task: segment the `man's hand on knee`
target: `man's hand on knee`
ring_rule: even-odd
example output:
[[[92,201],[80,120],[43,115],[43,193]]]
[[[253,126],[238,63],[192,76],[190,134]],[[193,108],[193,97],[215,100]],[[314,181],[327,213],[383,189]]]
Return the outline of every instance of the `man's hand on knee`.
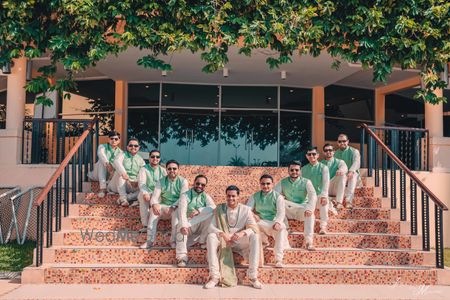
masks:
[[[159,216],[161,213],[161,208],[160,204],[153,204],[152,206],[152,210],[155,215]]]
[[[187,227],[181,227],[180,232],[184,235],[188,235],[189,232],[189,228]]]
[[[308,210],[307,209],[304,213],[304,216],[307,217],[311,217],[312,215],[312,211]]]
[[[280,231],[281,229],[281,224],[277,222],[273,225],[273,229],[276,231]]]
[[[149,202],[151,197],[150,198],[150,194],[143,194],[143,197],[144,201]]]
[[[328,199],[325,197],[321,197],[320,200],[321,205],[324,206],[328,204]]]

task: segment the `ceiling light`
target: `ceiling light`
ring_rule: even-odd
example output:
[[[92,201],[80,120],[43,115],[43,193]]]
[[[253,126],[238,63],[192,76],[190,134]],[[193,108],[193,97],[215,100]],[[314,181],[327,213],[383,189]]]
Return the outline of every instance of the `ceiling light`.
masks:
[[[149,87],[149,85],[146,85],[145,88],[148,89]]]
[[[283,70],[281,72],[281,79],[284,80],[286,79],[286,72],[287,71]]]
[[[328,107],[332,106],[328,103],[325,105]]]
[[[223,77],[227,78],[229,75],[229,69],[227,68],[223,68]]]
[[[289,92],[292,93],[295,91],[292,89],[290,89]]]

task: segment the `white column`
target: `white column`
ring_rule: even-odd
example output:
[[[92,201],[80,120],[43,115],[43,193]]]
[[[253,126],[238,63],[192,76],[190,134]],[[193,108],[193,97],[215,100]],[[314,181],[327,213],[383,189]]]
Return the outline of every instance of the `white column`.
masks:
[[[26,78],[26,58],[13,59],[14,65],[11,70],[11,74],[8,75],[7,84],[7,96],[6,119],[6,129],[17,130],[21,134],[25,112],[25,100],[26,94],[25,90]]]
[[[441,103],[433,105],[429,103],[425,103],[425,126],[429,131],[431,137],[443,137],[443,104]],[[442,97],[443,93],[442,89],[438,89],[433,92],[439,97]]]

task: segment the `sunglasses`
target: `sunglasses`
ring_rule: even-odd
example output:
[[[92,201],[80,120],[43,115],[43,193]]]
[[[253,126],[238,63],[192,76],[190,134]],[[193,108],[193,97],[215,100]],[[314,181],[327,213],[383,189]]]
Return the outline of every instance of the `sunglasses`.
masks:
[[[172,168],[167,168],[168,171],[172,171],[173,169],[173,171],[178,169],[175,167],[170,167]]]
[[[272,183],[268,182],[263,182],[259,184],[265,186],[267,185],[270,185]]]
[[[316,153],[308,153],[305,155],[310,156],[315,156],[318,154]]]
[[[150,158],[160,158],[160,156],[155,155],[151,155]]]
[[[195,185],[198,186],[205,187],[206,185],[206,184],[198,182],[196,182]]]
[[[288,171],[293,172],[298,172],[301,170],[299,169],[291,169]]]
[[[349,140],[339,140],[336,142],[340,143],[344,143],[348,141]]]
[[[332,152],[335,150],[333,149],[325,149],[322,151],[327,152]]]
[[[128,147],[132,147],[137,148],[140,146],[136,144],[129,144]]]
[[[109,139],[112,140],[117,141],[120,139],[115,137],[110,137]]]

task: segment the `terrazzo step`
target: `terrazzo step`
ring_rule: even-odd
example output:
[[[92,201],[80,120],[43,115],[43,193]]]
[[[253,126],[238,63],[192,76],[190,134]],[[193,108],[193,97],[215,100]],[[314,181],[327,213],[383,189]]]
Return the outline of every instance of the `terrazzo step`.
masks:
[[[420,236],[416,236],[392,234],[333,233],[329,233],[325,235],[314,235],[314,245],[318,248],[365,248],[388,249],[421,249],[422,242]],[[78,246],[138,246],[145,242],[146,238],[146,233],[129,232],[129,233],[110,231],[94,231],[87,234],[78,230],[73,230],[69,231],[61,231],[54,234],[53,245]],[[297,232],[293,232],[288,235],[291,248],[304,248],[304,237],[303,233]],[[158,231],[156,237],[154,245],[161,247],[166,247],[170,246],[170,232],[166,231]],[[270,239],[270,246],[274,246],[272,238]],[[125,233],[125,238],[122,237]]]
[[[368,232],[377,233],[389,233],[393,234],[398,233],[408,233],[409,227],[408,222],[404,222],[384,220],[350,220],[328,219],[328,232],[337,232],[364,233]],[[75,217],[65,218],[63,221],[64,228],[69,229],[75,229],[90,230],[94,229],[109,230],[127,229],[136,231],[142,228],[140,218],[132,217],[119,218],[109,217],[93,217],[86,216],[82,217]],[[301,221],[289,220],[290,229],[294,231],[303,231],[303,226],[305,224]],[[167,220],[163,222],[159,222],[158,229],[161,230],[170,229],[170,224]],[[320,221],[316,219],[315,226],[315,232],[319,233],[320,227]]]
[[[124,207],[113,204],[76,204],[70,206],[70,216],[87,216],[110,217],[140,217],[139,207]],[[329,211],[329,218],[336,219],[362,219],[366,220],[370,219],[389,220],[391,216],[391,212],[390,209],[382,208],[355,208],[350,210],[344,208],[338,212],[338,216]],[[315,214],[316,218],[319,218],[320,214],[319,209],[316,209]]]
[[[134,265],[116,264],[103,265],[99,264],[80,264],[76,265],[68,264],[45,264],[40,267],[27,267],[22,274],[22,283],[74,284],[203,284],[207,282],[209,274],[207,265],[191,265],[186,268],[178,268],[172,265],[156,265],[138,264]],[[377,284],[396,285],[400,284],[415,285],[434,285],[439,283],[438,276],[438,270],[428,267],[390,266],[347,266],[325,265],[287,265],[281,269],[274,268],[270,266],[259,268],[259,280],[265,284]],[[246,276],[247,267],[236,267],[237,275],[240,283],[248,284]]]
[[[360,265],[405,265],[418,266],[420,265],[435,266],[435,253],[412,250],[391,250],[346,248],[338,249],[322,249],[318,248],[314,251],[293,248],[285,251],[283,263],[288,264],[308,265],[315,264]],[[176,259],[175,250],[168,247],[156,247],[149,250],[145,250],[133,247],[56,247],[48,249],[44,254],[44,258],[54,258],[53,262],[58,263],[86,264],[87,263],[110,264],[176,264]],[[189,264],[207,264],[207,251],[198,247],[194,247],[188,249]],[[264,250],[265,264],[275,264],[273,248],[268,248]],[[235,253],[235,263],[243,262],[243,258]]]

